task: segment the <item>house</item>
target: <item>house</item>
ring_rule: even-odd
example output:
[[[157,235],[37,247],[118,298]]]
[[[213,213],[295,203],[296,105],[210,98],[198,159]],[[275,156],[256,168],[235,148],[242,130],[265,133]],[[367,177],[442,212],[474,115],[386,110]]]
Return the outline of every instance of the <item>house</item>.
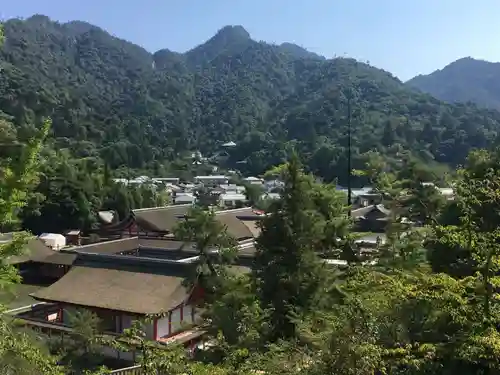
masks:
[[[177,185],[179,184],[180,180],[180,178],[174,177],[168,177],[164,178],[152,178],[152,181],[156,183],[170,184]]]
[[[177,186],[181,189],[180,192],[191,192],[196,189],[196,185],[191,183],[183,183],[185,184],[180,184]]]
[[[448,200],[453,200],[455,195],[455,192],[453,188],[442,188],[436,187],[434,183],[430,182],[422,182],[422,185],[425,186],[431,186],[435,188]]]
[[[390,217],[391,212],[381,204],[377,204],[357,209],[351,211],[351,217],[355,220],[357,229],[358,231],[367,232],[384,232]]]
[[[196,184],[200,184],[207,187],[216,187],[216,186],[229,183],[229,179],[227,176],[221,175],[210,175],[208,176],[198,176],[194,177],[194,180]]]
[[[111,224],[101,222],[101,224],[97,232],[101,237],[114,238],[114,237],[146,236],[160,237],[171,234],[179,219],[184,217],[192,206],[190,202],[189,204],[182,204],[159,207],[147,208],[132,210],[128,216],[119,222]]]
[[[87,309],[97,315],[101,321],[104,333],[115,335],[130,327],[133,321],[154,315],[154,320],[146,325],[146,337],[154,341],[166,343],[179,340],[190,345],[200,339],[203,333],[200,329],[194,328],[199,320],[198,302],[203,298],[204,293],[200,285],[189,286],[184,282],[186,278],[196,274],[197,251],[193,246],[180,241],[163,239],[142,239],[134,237],[70,248],[61,252],[72,259],[71,268],[64,276],[49,286],[32,293],[31,297],[43,304],[22,312],[16,317],[28,321],[30,325],[41,326],[51,330],[67,332],[70,328],[70,315],[77,309]],[[247,227],[237,220],[237,214],[245,215],[251,213],[245,210],[237,212],[220,212],[219,218],[235,236],[242,239],[242,257],[246,265],[251,265],[253,254],[253,239],[252,234]],[[233,268],[239,272],[248,272],[248,266],[238,265]]]
[[[453,200],[455,196],[455,192],[453,188],[438,188],[438,191],[448,200]]]
[[[250,176],[243,179],[244,182],[251,184],[262,185],[264,181],[263,179],[255,177]]]
[[[220,195],[219,198],[219,206],[222,207],[230,208],[241,207],[246,203],[247,199],[245,194],[244,194],[233,192],[229,193],[225,193]]]
[[[51,308],[47,315],[38,313],[36,317],[30,317],[49,323],[49,314],[52,318],[50,323],[57,326],[68,327],[70,316],[75,310],[83,308],[91,311],[98,316],[102,323],[102,328],[105,333],[119,334],[131,326],[133,321],[152,315],[156,316],[151,323],[146,324],[146,337],[154,341],[167,341],[188,327],[192,327],[198,321],[199,313],[196,307],[197,301],[203,297],[203,292],[198,286],[190,287],[185,285],[184,280],[193,270],[196,264],[165,259],[153,259],[122,255],[108,255],[79,252],[71,270],[59,280],[48,287],[40,289],[31,295],[36,300],[50,304]],[[30,319],[29,314],[24,314],[23,318]]]
[[[221,185],[218,187],[213,190],[215,190],[216,189],[222,193],[227,193],[231,192],[238,193],[244,193],[246,189],[245,188],[244,186],[233,184],[228,184],[226,185]]]
[[[64,235],[56,233],[42,233],[38,238],[44,242],[46,246],[54,250],[60,250],[60,249],[65,247],[66,245],[66,238]]]
[[[225,210],[216,212],[216,217],[220,222],[226,226],[228,233],[239,241],[252,240],[256,237],[255,224],[262,217],[256,214],[252,208],[246,207],[245,208]]]
[[[64,255],[61,256],[59,250],[55,250],[48,246],[40,238],[33,238],[28,241],[22,254],[8,257],[5,261],[7,264],[15,266],[18,270],[24,281],[28,281],[31,283],[42,283],[51,282],[63,276],[69,269],[67,262]],[[3,234],[0,243],[5,244],[9,243],[15,237],[14,233]]]
[[[355,188],[351,189],[352,197],[352,206],[354,209],[364,207],[380,204],[382,200],[382,197],[380,193],[374,191],[372,187],[364,187],[362,188]],[[348,189],[338,186],[337,185],[337,190],[343,192],[347,195],[348,193]]]
[[[264,189],[268,192],[276,192],[283,188],[284,184],[281,180],[275,179],[271,180],[268,180],[264,181]]]
[[[176,204],[194,204],[196,200],[196,198],[194,194],[192,193],[176,193],[173,199],[175,205]]]

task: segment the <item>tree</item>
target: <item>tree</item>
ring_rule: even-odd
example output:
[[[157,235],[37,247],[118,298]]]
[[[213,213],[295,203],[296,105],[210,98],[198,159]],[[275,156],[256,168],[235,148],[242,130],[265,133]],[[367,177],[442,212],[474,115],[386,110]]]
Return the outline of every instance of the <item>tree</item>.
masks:
[[[18,222],[17,214],[26,203],[29,189],[37,178],[38,156],[51,122],[46,120],[38,133],[24,144],[20,145],[21,151],[17,160],[8,160],[0,165],[0,217],[0,228],[13,228]],[[1,315],[0,320],[0,337],[0,367],[5,374],[26,373],[35,370],[41,374],[63,374],[56,364],[55,359],[47,355],[45,351],[34,343],[31,336],[17,329],[8,317]],[[8,257],[22,254],[29,235],[25,232],[15,235],[13,241],[6,244],[0,244],[0,288],[5,289],[11,287],[14,283],[19,282],[20,278],[16,268],[5,261]]]
[[[281,338],[292,338],[296,336],[297,319],[314,306],[318,307],[323,302],[321,292],[325,278],[324,266],[315,251],[322,237],[323,224],[309,192],[311,188],[311,181],[303,176],[298,158],[295,153],[286,167],[283,178],[284,186],[281,199],[273,203],[266,217],[260,223],[261,233],[256,242],[257,251],[255,261],[254,277],[256,291],[263,308],[269,308],[271,330],[269,340],[275,341]]]
[[[193,207],[174,230],[175,237],[185,242],[185,246],[194,246],[199,258],[196,274],[190,281],[191,283],[200,282],[207,293],[207,298],[210,299],[210,294],[214,292],[220,282],[218,278],[223,277],[225,270],[225,266],[231,262],[236,253],[236,240],[227,232],[227,228],[216,217],[215,212],[211,211],[205,211],[198,207]]]
[[[245,192],[246,198],[250,206],[255,207],[261,199],[261,195],[263,194],[263,190],[262,186],[248,183],[246,184],[245,185]]]
[[[61,341],[61,349],[63,353],[61,362],[68,367],[76,371],[83,371],[84,369],[91,370],[97,369],[102,362],[103,358],[100,348],[104,341],[101,336],[102,328],[102,321],[93,313],[89,310],[85,309],[78,309],[73,312],[68,312],[68,316],[69,324],[73,330],[65,339],[63,343]]]
[[[218,199],[217,195],[211,192],[211,190],[203,186],[196,188],[195,193],[196,200],[195,202],[196,206],[202,209],[211,209],[211,207],[219,205],[218,204]]]
[[[499,281],[497,275],[500,270],[500,250],[498,246],[500,217],[497,210],[500,206],[500,170],[497,163],[498,151],[493,154],[482,151],[471,153],[468,165],[459,174],[460,178],[456,185],[456,198],[461,209],[462,213],[460,225],[437,229],[440,241],[453,247],[466,248],[475,262],[480,276],[483,294],[483,316],[486,323],[492,323],[492,305],[496,303],[496,286]]]

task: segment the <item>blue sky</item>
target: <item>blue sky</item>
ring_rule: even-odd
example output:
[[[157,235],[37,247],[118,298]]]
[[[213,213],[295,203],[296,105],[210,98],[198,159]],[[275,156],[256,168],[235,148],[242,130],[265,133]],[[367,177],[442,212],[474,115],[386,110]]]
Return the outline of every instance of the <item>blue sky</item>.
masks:
[[[500,31],[500,0],[287,0],[88,0],[80,2],[73,0],[5,0],[0,7],[0,15],[3,19],[15,17],[28,17],[36,13],[43,14],[62,22],[70,20],[83,20],[104,28],[112,34],[140,45],[150,51],[166,48],[180,52],[187,50],[211,37],[217,30],[226,25],[243,25],[254,39],[280,43],[286,41],[296,43],[310,50],[328,57],[347,55],[387,70],[404,80],[418,74],[426,74],[438,69],[459,58],[469,56],[496,62],[500,60],[500,45],[497,41]]]

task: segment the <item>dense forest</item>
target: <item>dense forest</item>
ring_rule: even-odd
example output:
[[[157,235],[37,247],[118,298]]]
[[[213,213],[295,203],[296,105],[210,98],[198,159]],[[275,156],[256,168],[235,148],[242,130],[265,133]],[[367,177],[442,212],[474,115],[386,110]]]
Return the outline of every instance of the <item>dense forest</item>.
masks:
[[[449,102],[469,102],[474,103],[480,106],[500,110],[500,87],[498,83],[500,79],[500,63],[495,63],[466,57],[453,62],[441,69],[427,75],[420,75],[413,78],[407,82],[408,85],[430,94],[439,99]]]
[[[138,46],[112,36],[98,27],[82,22],[57,23],[44,16],[37,15],[25,20],[12,19],[5,23],[6,42],[0,51],[0,110],[11,117],[21,134],[29,134],[32,124],[44,116],[51,116],[53,123],[49,145],[56,150],[69,149],[71,156],[101,165],[104,161],[114,172],[124,166],[166,174],[185,169],[183,158],[197,149],[207,156],[218,156],[216,163],[251,174],[258,174],[284,160],[290,145],[298,151],[308,170],[328,180],[338,178],[340,183],[345,183],[346,157],[347,98],[352,102],[352,116],[354,167],[359,168],[364,162],[364,155],[374,148],[397,160],[402,149],[409,150],[427,163],[435,162],[453,165],[461,163],[472,148],[487,148],[496,140],[500,122],[500,113],[466,104],[447,104],[424,94],[414,92],[389,73],[349,58],[325,59],[291,44],[273,45],[253,40],[242,26],[226,26],[206,42],[183,54],[163,49],[152,54]],[[222,152],[221,145],[229,140],[238,144],[226,154]]]

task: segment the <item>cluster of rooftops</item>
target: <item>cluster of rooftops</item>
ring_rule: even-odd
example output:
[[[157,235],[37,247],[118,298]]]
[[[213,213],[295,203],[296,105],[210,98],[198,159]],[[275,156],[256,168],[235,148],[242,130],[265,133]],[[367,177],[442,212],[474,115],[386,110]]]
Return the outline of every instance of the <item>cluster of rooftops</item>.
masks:
[[[119,314],[142,315],[164,313],[189,302],[193,295],[193,287],[186,286],[185,279],[195,272],[197,252],[193,245],[175,238],[174,229],[180,220],[184,219],[192,205],[187,204],[134,210],[126,217],[119,221],[111,215],[100,215],[101,224],[94,234],[99,240],[93,243],[83,244],[79,231],[69,231],[66,235],[68,245],[57,249],[49,247],[41,238],[29,240],[28,251],[25,255],[8,258],[7,262],[17,265],[23,276],[30,274],[50,279],[50,285],[39,289],[31,295],[36,300],[48,303],[109,311]],[[238,256],[232,269],[237,272],[248,272],[252,264],[255,251],[254,240],[259,234],[258,221],[262,219],[263,213],[248,207],[215,212],[215,217],[238,242]],[[365,232],[381,232],[390,213],[382,204],[376,204],[370,194],[359,194],[367,202],[351,212],[353,217]]]
[[[68,246],[54,251],[38,238],[29,241],[27,255],[10,258],[9,262],[17,265],[26,272],[37,272],[56,281],[52,284],[33,293],[32,297],[39,301],[61,303],[85,307],[105,309],[136,314],[153,314],[167,311],[189,297],[190,292],[182,281],[193,272],[197,253],[193,246],[174,238],[172,232],[179,219],[183,218],[191,205],[135,210],[125,219],[116,223],[102,223],[98,233],[107,240],[89,244]],[[253,240],[258,233],[256,223],[260,216],[250,208],[244,208],[217,212],[215,217],[227,227],[228,232],[239,241],[239,262],[232,268],[239,271],[247,271],[254,253]],[[75,243],[74,238],[67,241]]]

